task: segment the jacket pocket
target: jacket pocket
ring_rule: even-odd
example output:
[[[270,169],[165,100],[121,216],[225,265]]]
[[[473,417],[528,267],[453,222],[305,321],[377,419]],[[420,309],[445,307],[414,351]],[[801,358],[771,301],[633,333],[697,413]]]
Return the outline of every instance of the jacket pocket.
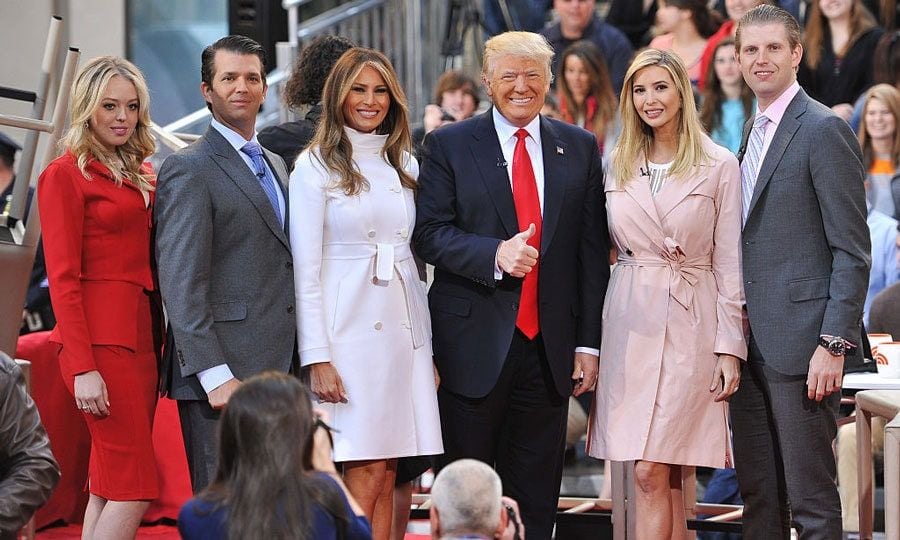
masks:
[[[830,281],[830,277],[818,277],[816,278],[807,278],[792,280],[788,282],[788,290],[791,301],[796,302],[800,302],[817,299],[828,298],[829,294]]]
[[[470,315],[472,303],[469,299],[446,295],[433,293],[431,297],[431,305],[434,310],[455,315],[462,317],[467,317]]]
[[[242,301],[228,301],[224,302],[218,302],[210,304],[213,320],[216,322],[241,321],[246,319],[247,313],[246,303]]]

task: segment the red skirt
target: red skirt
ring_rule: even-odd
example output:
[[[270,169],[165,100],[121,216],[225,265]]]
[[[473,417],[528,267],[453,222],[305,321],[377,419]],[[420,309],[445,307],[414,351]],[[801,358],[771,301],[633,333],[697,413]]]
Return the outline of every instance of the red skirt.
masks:
[[[153,340],[153,320],[151,314],[149,299],[145,296],[141,302],[136,319],[138,326],[138,345],[135,351],[119,346],[93,346],[92,351],[98,370],[106,385],[110,403],[108,416],[102,417],[85,412],[83,416],[91,435],[91,450],[88,472],[88,492],[106,499],[116,501],[151,500],[159,496],[159,482],[152,441],[152,428],[157,399],[157,364]],[[68,389],[74,397],[74,377],[63,374]],[[60,362],[64,363],[67,352],[64,346],[60,349]]]

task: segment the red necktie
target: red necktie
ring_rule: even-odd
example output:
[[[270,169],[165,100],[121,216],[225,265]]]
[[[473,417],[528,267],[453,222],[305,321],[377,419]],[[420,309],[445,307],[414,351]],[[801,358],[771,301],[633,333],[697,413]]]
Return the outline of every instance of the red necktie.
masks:
[[[527,130],[520,129],[514,134],[517,138],[512,164],[512,189],[519,230],[524,232],[532,222],[535,226],[535,234],[526,242],[540,252],[542,221],[541,210],[533,168],[526,146]],[[538,277],[540,261],[538,261],[529,273],[524,276],[516,324],[517,328],[529,339],[533,339],[539,331],[538,294]]]

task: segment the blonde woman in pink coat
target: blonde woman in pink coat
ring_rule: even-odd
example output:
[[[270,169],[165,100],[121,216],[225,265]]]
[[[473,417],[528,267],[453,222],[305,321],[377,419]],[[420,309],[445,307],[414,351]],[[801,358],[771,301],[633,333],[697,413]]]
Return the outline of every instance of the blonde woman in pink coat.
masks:
[[[728,150],[713,143],[702,131],[684,64],[675,54],[649,48],[637,56],[628,70],[620,101],[623,131],[615,149],[605,187],[610,233],[618,254],[604,306],[600,372],[588,439],[589,455],[616,461],[635,461],[637,538],[685,538],[687,533],[681,482],[681,466],[732,467],[726,399],[738,388],[741,360],[747,358],[741,316],[742,297],[740,264],[741,180],[738,162]]]

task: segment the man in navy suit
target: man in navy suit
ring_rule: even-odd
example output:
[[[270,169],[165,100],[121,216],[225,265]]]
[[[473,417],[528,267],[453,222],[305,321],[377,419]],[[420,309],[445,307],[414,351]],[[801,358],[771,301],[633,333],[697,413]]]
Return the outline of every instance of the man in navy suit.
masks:
[[[600,156],[596,139],[591,132],[538,115],[551,81],[552,49],[541,35],[525,32],[507,32],[485,43],[483,80],[494,107],[483,115],[438,129],[427,136],[420,176],[414,242],[419,256],[435,266],[435,278],[429,294],[435,361],[441,377],[439,400],[445,452],[439,464],[472,457],[497,467],[507,495],[519,501],[528,537],[551,538],[562,471],[568,397],[590,391],[596,382],[601,332],[601,310],[609,276],[607,231]]]

